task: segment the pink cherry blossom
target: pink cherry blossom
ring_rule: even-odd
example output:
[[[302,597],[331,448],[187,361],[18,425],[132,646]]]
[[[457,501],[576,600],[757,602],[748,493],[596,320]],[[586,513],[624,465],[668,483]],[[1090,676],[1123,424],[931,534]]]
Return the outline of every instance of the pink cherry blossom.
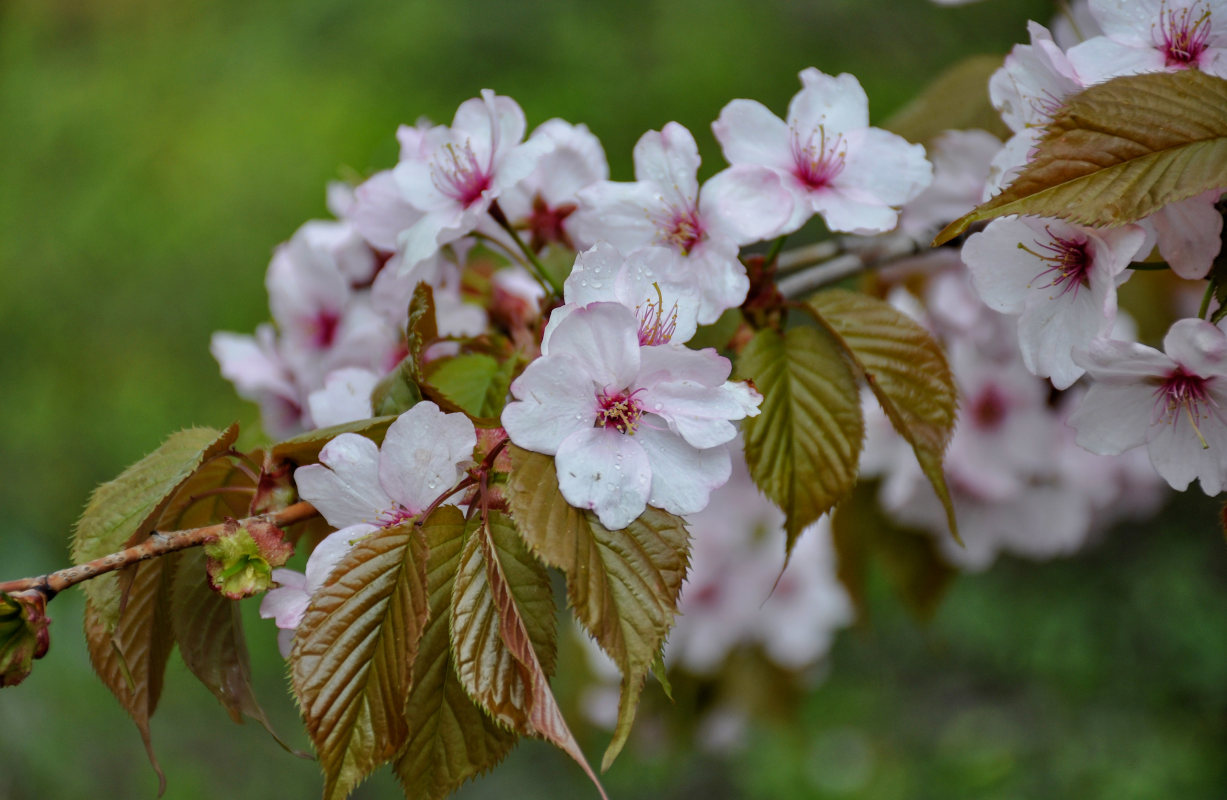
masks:
[[[1123,75],[1195,68],[1220,77],[1227,77],[1227,0],[1091,0],[1090,9],[1104,33],[1071,48],[1067,55],[1085,84],[1096,83]]]
[[[401,269],[407,270],[436,253],[439,247],[472,232],[484,218],[491,205],[501,194],[531,173],[540,159],[554,144],[542,136],[524,143],[526,123],[523,111],[513,99],[483,90],[480,98],[471,99],[459,106],[451,127],[438,126],[425,133],[420,147],[394,169],[393,174],[405,200],[424,214],[400,235]]]
[[[1092,339],[1108,334],[1116,314],[1116,286],[1129,276],[1126,269],[1146,241],[1145,233],[1138,225],[1098,231],[1055,220],[1013,217],[994,220],[985,230],[970,237],[962,252],[977,292],[988,306],[999,312],[1019,315],[1018,337],[1024,362],[1034,375],[1049,377],[1057,388],[1067,388],[1085,371],[1074,362],[1071,349],[1089,344]]]
[[[578,192],[583,188],[608,179],[609,171],[605,154],[600,142],[584,124],[574,125],[560,119],[550,119],[536,128],[528,141],[540,138],[550,141],[550,149],[539,161],[533,172],[503,193],[499,201],[501,208],[513,225],[528,231],[530,244],[537,250],[548,244],[555,243],[577,250],[571,217],[578,206]]]
[[[706,325],[715,321],[723,311],[743,303],[750,285],[738,253],[739,246],[775,236],[791,212],[792,200],[775,175],[759,170],[734,168],[723,170],[700,187],[696,176],[701,161],[693,135],[682,125],[670,122],[660,131],[645,132],[634,148],[635,183],[604,181],[580,191],[580,208],[573,216],[573,232],[584,242],[608,241],[625,254],[652,244],[667,248],[675,256],[670,278],[696,286],[700,297],[699,322]]]
[[[921,146],[909,144],[902,137],[868,125],[868,100],[856,77],[845,73],[834,78],[810,67],[799,74],[804,89],[791,100],[786,123],[757,101],[738,99],[726,105],[712,127],[730,165],[763,168],[777,175],[794,200],[792,215],[779,232],[793,232],[814,214],[821,214],[830,230],[866,234],[887,231],[896,225],[898,208],[918,195],[929,184],[933,172]]]
[[[1211,323],[1197,319],[1183,319],[1173,324],[1164,340],[1164,353],[1140,344],[1098,339],[1074,357],[1094,380],[1081,404],[1071,416],[1069,423],[1077,429],[1077,443],[1095,453],[1113,454],[1146,445],[1152,465],[1173,488],[1182,492],[1196,477],[1207,495],[1219,494],[1227,477],[1227,422],[1223,410],[1227,405],[1227,334]]]
[[[543,356],[530,364],[510,387],[514,400],[505,407],[501,420],[512,441],[523,448],[555,456],[560,491],[571,505],[594,510],[605,527],[620,530],[638,517],[649,503],[677,514],[694,513],[706,506],[711,490],[726,482],[731,465],[726,445],[737,433],[733,421],[757,414],[761,397],[745,384],[727,381],[732,365],[713,350],[695,351],[676,345],[640,346],[639,323],[631,309],[616,303],[594,303],[572,311],[542,344]]]
[[[372,417],[371,395],[380,378],[378,374],[363,368],[352,367],[333,371],[325,378],[324,387],[309,394],[307,400],[311,417],[315,425],[322,428],[365,419]]]

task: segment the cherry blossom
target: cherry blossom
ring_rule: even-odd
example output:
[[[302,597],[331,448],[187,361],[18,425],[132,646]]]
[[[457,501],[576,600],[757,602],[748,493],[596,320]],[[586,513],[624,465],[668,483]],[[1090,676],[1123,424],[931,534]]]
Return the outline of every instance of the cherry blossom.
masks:
[[[501,193],[529,175],[554,144],[547,138],[541,136],[524,143],[526,124],[523,112],[516,101],[488,90],[482,90],[481,97],[468,100],[458,108],[451,127],[437,126],[424,133],[420,147],[394,169],[393,174],[405,200],[424,214],[400,235],[399,242],[403,257],[400,268],[406,271],[437,252],[438,248],[473,231]]]
[[[917,196],[931,181],[932,169],[921,146],[910,144],[900,136],[868,126],[868,100],[856,77],[845,73],[833,78],[810,67],[799,74],[804,89],[791,100],[786,123],[757,101],[741,99],[726,104],[712,128],[730,164],[760,167],[776,174],[794,199],[792,215],[779,232],[793,232],[814,214],[820,214],[831,230],[865,234],[883,232],[896,226],[897,208]]]
[[[1013,217],[994,220],[983,232],[973,235],[963,248],[963,258],[970,271],[975,288],[985,303],[998,312],[1020,315],[1018,337],[1024,363],[1033,374],[1050,378],[1057,388],[1067,388],[1085,371],[1074,362],[1071,351],[1110,331],[1116,312],[1116,286],[1128,277],[1126,269],[1146,241],[1146,234],[1138,225],[1098,231],[1059,221],[1025,217]]]
[[[677,345],[640,346],[640,323],[631,310],[618,303],[594,303],[572,311],[542,344],[543,356],[530,364],[510,387],[514,400],[506,406],[501,419],[512,441],[520,447],[555,456],[560,491],[571,505],[594,510],[605,527],[620,530],[638,517],[649,503],[677,514],[695,513],[706,505],[711,491],[729,478],[730,459],[726,445],[738,432],[732,421],[757,414],[761,396],[746,384],[727,381],[732,365],[713,350],[694,351]]]
[[[672,254],[666,248],[656,247],[641,248],[624,257],[612,244],[601,242],[578,255],[573,268],[564,285],[564,299],[567,305],[555,310],[548,323],[546,338],[576,308],[595,302],[611,301],[620,303],[633,311],[639,321],[639,345],[683,344],[696,333],[700,300],[692,287],[669,280],[668,274],[673,262]]]
[[[260,616],[265,619],[272,618],[279,629],[278,638],[279,651],[288,659],[292,647],[294,634],[309,606],[311,597],[324,585],[332,571],[348,552],[354,543],[365,534],[353,532],[347,528],[328,535],[313,550],[307,562],[304,573],[286,568],[273,569],[272,578],[279,586],[267,592],[262,599],[259,610]]]
[[[1090,10],[1104,33],[1070,48],[1068,58],[1086,84],[1096,83],[1122,75],[1195,68],[1220,77],[1227,77],[1227,0],[1091,0]]]
[[[674,253],[673,279],[695,285],[700,296],[699,323],[712,324],[724,310],[742,304],[750,286],[737,247],[777,235],[790,213],[792,201],[776,176],[760,170],[731,168],[718,173],[700,187],[696,176],[701,161],[693,135],[682,125],[670,122],[662,130],[645,133],[633,149],[636,183],[602,182],[579,191],[580,208],[573,217],[573,231],[585,242],[607,241],[626,254],[643,246],[659,245]]]
[[[372,417],[371,395],[380,378],[378,374],[363,368],[351,367],[330,372],[325,379],[323,388],[310,393],[307,398],[309,411],[314,424],[319,427],[328,427]]]
[[[1207,495],[1219,494],[1227,476],[1227,423],[1222,410],[1227,402],[1227,334],[1211,323],[1197,319],[1183,319],[1173,324],[1164,340],[1164,353],[1141,344],[1099,339],[1074,356],[1094,380],[1081,403],[1071,416],[1069,423],[1077,429],[1076,443],[1095,453],[1114,454],[1145,445],[1155,470],[1175,489],[1183,492],[1196,477]]]
[[[549,151],[542,156],[532,173],[503,193],[499,201],[502,210],[513,224],[528,231],[530,244],[536,251],[551,243],[577,250],[571,217],[578,206],[578,192],[583,188],[608,179],[609,170],[605,154],[600,142],[584,124],[574,125],[560,119],[550,119],[536,128],[528,141],[543,138],[550,143]]]

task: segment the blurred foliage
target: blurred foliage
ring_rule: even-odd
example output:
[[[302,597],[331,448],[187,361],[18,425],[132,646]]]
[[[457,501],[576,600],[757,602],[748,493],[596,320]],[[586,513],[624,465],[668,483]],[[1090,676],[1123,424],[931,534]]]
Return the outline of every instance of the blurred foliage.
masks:
[[[211,330],[249,331],[268,315],[262,277],[272,248],[306,219],[323,215],[327,180],[389,166],[395,159],[394,127],[423,115],[446,122],[458,104],[487,85],[520,101],[532,126],[553,115],[587,124],[603,139],[616,179],[630,178],[630,150],[640,133],[675,119],[695,132],[709,175],[722,163],[708,126],[728,99],[751,96],[782,112],[804,66],[856,73],[868,90],[874,120],[885,119],[939,72],[971,52],[1000,54],[1025,37],[1026,18],[1047,19],[1051,5],[1044,0],[939,8],[924,0],[651,0],[514,3],[468,0],[449,3],[307,0],[289,4],[243,0],[10,0],[0,5],[0,449],[0,563],[4,577],[33,574],[67,563],[68,533],[89,492],[183,427],[255,421],[255,408],[235,398],[206,351]],[[710,798],[1217,797],[1227,782],[1222,754],[1227,741],[1227,563],[1210,504],[1191,502],[1157,526],[1120,533],[1086,557],[1043,566],[1012,562],[956,583],[928,627],[918,626],[872,581],[873,628],[842,634],[832,655],[830,679],[785,716],[751,728],[746,752],[708,756],[687,740],[661,740],[650,719],[605,780],[614,797]],[[130,721],[90,671],[80,630],[81,594],[71,591],[51,605],[53,646],[24,685],[0,693],[0,798],[83,796],[149,797],[157,786]],[[320,787],[317,765],[287,756],[258,725],[238,727],[174,657],[153,732],[175,798],[314,796]],[[520,746],[507,764],[460,796],[487,797],[588,796],[582,775],[561,756],[532,741]],[[277,729],[305,747],[270,625],[245,603],[258,691]],[[357,792],[359,797],[396,796],[391,776],[382,772]],[[582,742],[591,756],[608,740],[597,732]]]

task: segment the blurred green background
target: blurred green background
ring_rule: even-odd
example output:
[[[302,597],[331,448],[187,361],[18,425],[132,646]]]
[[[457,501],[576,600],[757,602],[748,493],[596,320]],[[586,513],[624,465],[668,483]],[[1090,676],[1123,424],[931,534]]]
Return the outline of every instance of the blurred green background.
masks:
[[[393,164],[395,125],[425,116],[445,123],[459,103],[487,86],[519,100],[532,126],[554,115],[589,125],[605,144],[616,179],[630,178],[630,149],[641,132],[676,119],[696,133],[709,175],[721,162],[708,126],[728,99],[751,96],[782,112],[804,66],[859,75],[879,121],[943,69],[969,53],[1003,53],[1025,37],[1025,21],[1052,13],[1046,0],[939,8],[924,0],[580,0],[526,3],[468,0],[445,3],[314,0],[275,3],[246,0],[6,0],[0,14],[0,578],[39,573],[65,564],[68,532],[90,489],[155,447],[169,431],[195,424],[255,423],[255,408],[236,399],[206,350],[213,329],[248,331],[267,316],[262,278],[272,249],[306,219],[323,215],[327,180]],[[1122,530],[1084,557],[1057,564],[1002,563],[984,576],[961,578],[929,626],[914,624],[880,586],[872,594],[873,626],[841,635],[820,688],[749,730],[746,749],[728,756],[705,755],[689,740],[641,738],[613,768],[605,785],[619,798],[1207,798],[1227,796],[1227,564],[1214,503],[1191,496],[1155,524]],[[25,685],[0,693],[0,799],[154,796],[156,785],[131,722],[90,672],[80,631],[81,600],[74,591],[53,603],[53,649]],[[256,726],[236,727],[174,659],[153,734],[175,798],[313,797],[320,789],[316,766],[285,754]],[[542,745],[526,742],[492,775],[462,791],[463,797],[590,797],[578,770]],[[280,729],[303,746],[269,624],[255,619],[247,608],[261,696]],[[357,796],[397,797],[391,778],[380,773]],[[595,757],[605,740],[591,731],[584,742]]]

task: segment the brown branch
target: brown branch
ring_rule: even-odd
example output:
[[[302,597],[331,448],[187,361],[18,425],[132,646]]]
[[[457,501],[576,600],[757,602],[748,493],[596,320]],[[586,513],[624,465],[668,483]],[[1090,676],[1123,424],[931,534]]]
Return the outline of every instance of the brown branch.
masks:
[[[154,530],[144,542],[84,564],[71,566],[42,576],[0,582],[0,592],[9,593],[33,589],[40,591],[49,599],[59,592],[76,584],[139,562],[213,541],[225,530],[226,522],[199,528],[163,533]],[[320,514],[314,506],[304,500],[277,512],[239,520],[239,525],[256,520],[283,527],[309,519]]]
[[[842,237],[838,247],[830,247],[827,241],[781,253],[779,257],[780,270],[791,273],[777,281],[778,290],[786,297],[795,298],[806,295],[818,289],[865,271],[887,267],[904,259],[913,257],[926,250],[909,237],[898,232],[872,237]]]

